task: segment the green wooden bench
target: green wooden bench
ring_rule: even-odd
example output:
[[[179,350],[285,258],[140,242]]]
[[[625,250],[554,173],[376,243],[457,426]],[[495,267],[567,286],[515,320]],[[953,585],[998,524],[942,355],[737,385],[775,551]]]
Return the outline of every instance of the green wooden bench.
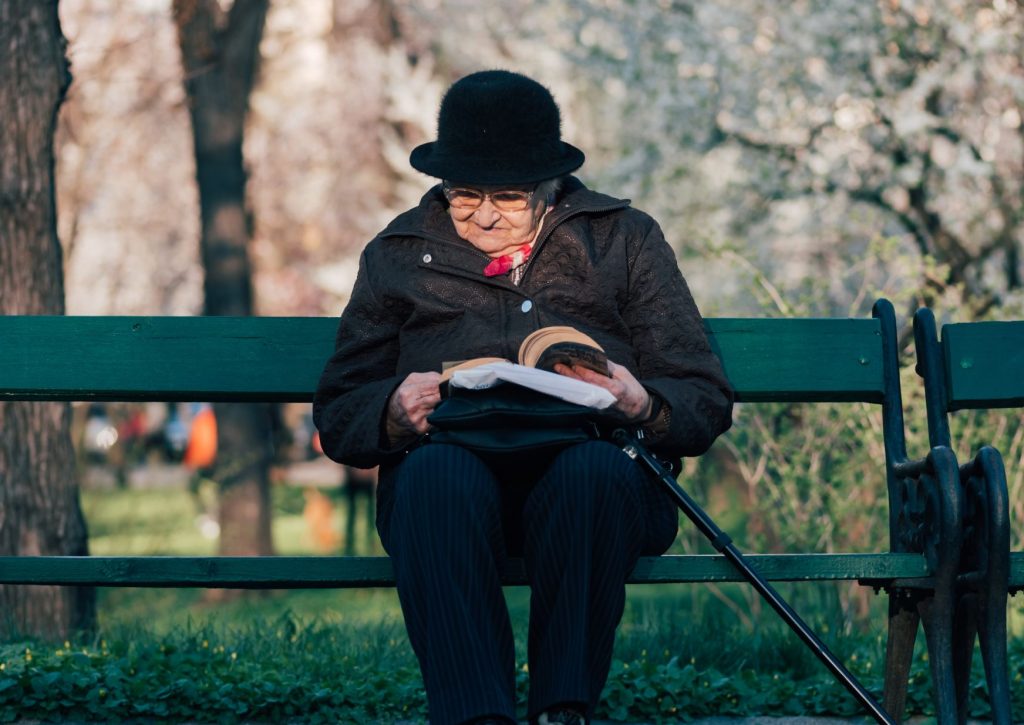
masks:
[[[1007,595],[1024,589],[1024,552],[1010,552],[1009,498],[1003,459],[993,446],[981,446],[972,460],[959,466],[964,512],[964,543],[954,596],[957,602],[954,624],[954,654],[958,667],[956,681],[960,713],[966,717],[970,665],[975,639],[979,638],[995,723],[1011,723],[1006,619]],[[981,322],[943,325],[940,342],[933,313],[923,308],[915,314],[914,323],[917,369],[925,384],[930,445],[951,447],[949,413],[962,410],[1024,407],[1024,322]]]
[[[960,547],[958,486],[943,450],[920,461],[906,459],[892,307],[880,300],[871,319],[709,319],[707,332],[740,401],[865,402],[882,406],[886,457],[877,464],[888,480],[890,543],[877,553],[802,553],[750,556],[749,561],[770,581],[853,580],[890,593],[889,639],[886,656],[886,705],[890,712],[902,712],[919,612],[923,612],[940,719],[953,723],[955,703],[949,695],[953,672],[950,631],[952,591]],[[117,401],[310,401],[323,365],[333,348],[336,319],[316,318],[0,317],[0,400]],[[303,588],[393,586],[392,568],[387,557],[26,557],[0,556],[0,583],[170,587]],[[641,559],[629,580],[634,583],[741,581],[721,555],[674,555]],[[504,579],[509,585],[526,583],[521,561],[512,561]]]

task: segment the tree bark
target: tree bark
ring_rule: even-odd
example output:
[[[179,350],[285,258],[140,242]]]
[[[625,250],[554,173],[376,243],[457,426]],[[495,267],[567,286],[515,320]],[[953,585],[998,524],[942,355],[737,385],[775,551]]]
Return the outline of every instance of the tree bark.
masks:
[[[56,226],[53,137],[58,111],[71,79],[55,0],[0,0],[0,163],[0,314],[64,314],[62,254]],[[70,430],[70,406],[66,403],[0,402],[0,555],[88,555],[87,531],[80,507]],[[89,588],[0,585],[0,633],[55,638],[68,637],[73,631],[93,628],[95,621],[95,591]]]
[[[246,203],[246,172],[243,156],[244,130],[250,95],[258,69],[259,47],[269,0],[236,0],[226,13],[216,0],[173,0],[173,11],[178,33],[193,132],[195,162],[201,214],[201,255],[205,272],[205,314],[247,316],[254,313],[251,264],[248,249],[253,219]],[[271,454],[271,407],[261,404],[215,404],[214,408],[218,424],[218,456],[214,475],[220,486],[220,553],[224,555],[263,555],[272,553],[269,470]]]

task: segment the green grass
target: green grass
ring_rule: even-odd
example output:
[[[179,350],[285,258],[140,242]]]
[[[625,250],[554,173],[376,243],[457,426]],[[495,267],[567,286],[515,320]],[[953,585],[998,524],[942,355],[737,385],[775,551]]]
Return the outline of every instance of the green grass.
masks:
[[[197,497],[190,496],[184,488],[116,489],[83,491],[82,508],[88,525],[90,552],[94,555],[216,555],[216,539],[204,537],[200,526],[203,515],[215,519],[215,495],[212,484],[201,485]],[[283,555],[318,554],[303,514],[305,501],[302,487],[275,484],[271,489],[274,514],[272,528],[276,553]],[[371,522],[367,520],[365,500],[358,500],[357,505],[354,542],[358,553],[383,554]],[[346,529],[347,505],[335,491],[328,490],[324,493],[335,502],[334,529],[341,535]]]
[[[309,590],[246,592],[239,598],[213,602],[203,589],[100,588],[97,593],[100,629],[140,625],[160,637],[186,626],[225,626],[288,615],[329,624],[358,624],[401,620],[400,607],[394,589]],[[204,537],[199,525],[201,513],[212,509],[213,491],[203,486],[196,501],[184,488],[163,488],[143,490],[119,489],[83,492],[82,503],[90,534],[90,552],[95,555],[216,555],[216,540]],[[308,555],[325,553],[317,551],[302,512],[305,503],[302,488],[276,484],[272,489],[274,546],[280,555]],[[355,540],[357,553],[379,555],[384,552],[366,517],[365,501],[357,502]],[[326,495],[335,499],[335,531],[346,531],[347,504],[344,500],[327,490]]]
[[[396,593],[391,589],[272,591],[214,602],[203,589],[99,589],[99,631],[94,637],[53,644],[25,640],[0,646],[0,722],[19,718],[99,720],[377,722],[425,718],[422,681],[404,630]],[[668,722],[706,715],[856,715],[859,707],[789,630],[743,586],[631,585],[599,716],[618,721]],[[183,489],[91,491],[82,496],[94,554],[213,554],[215,546],[194,524],[198,506]],[[837,587],[828,583],[782,586],[783,592],[871,691],[881,691],[884,597],[872,603],[868,620],[853,628],[840,610]],[[275,486],[275,544],[280,554],[314,554],[302,514],[304,500],[300,488]],[[524,663],[529,591],[516,587],[505,589],[517,642],[517,681],[521,709],[525,704],[529,677]],[[909,715],[930,715],[930,684],[921,642],[911,675]],[[972,716],[985,717],[984,679],[976,656]],[[364,519],[358,535],[361,553],[379,553],[379,543],[368,543]],[[1014,673],[1024,661],[1024,646],[1013,644]],[[1014,704],[1024,704],[1024,688],[1017,673]],[[337,506],[337,530],[344,531],[344,504]]]
[[[24,640],[0,646],[0,722],[19,718],[121,720],[316,722],[388,722],[426,717],[422,683],[400,619],[382,617],[370,622],[306,620],[286,611],[275,617],[256,615],[240,623],[218,620],[191,621],[159,636],[143,623],[110,625],[94,638],[49,645]],[[719,613],[710,611],[623,627],[598,716],[622,722],[670,722],[707,715],[794,715],[853,716],[860,712],[857,704],[791,635],[770,620],[753,632],[740,631]],[[825,638],[852,671],[875,693],[881,691],[881,636],[826,633]],[[908,715],[930,715],[927,661],[919,655],[913,662]],[[521,711],[524,707],[529,677],[520,646],[516,676]],[[983,697],[972,699],[972,717],[988,714]],[[1024,704],[1018,673],[1014,693],[1015,705]],[[1024,661],[1021,645],[1014,645],[1013,662]],[[977,661],[973,678],[979,689],[983,680]]]

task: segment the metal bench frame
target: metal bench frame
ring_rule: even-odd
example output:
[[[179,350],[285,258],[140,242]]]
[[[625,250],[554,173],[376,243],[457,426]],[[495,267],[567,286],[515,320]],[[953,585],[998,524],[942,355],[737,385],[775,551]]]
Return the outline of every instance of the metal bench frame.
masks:
[[[1007,648],[1007,594],[1024,589],[1024,553],[1010,554],[1009,498],[1003,459],[995,447],[982,446],[972,460],[957,467],[963,502],[963,545],[955,590],[954,638],[955,684],[961,722],[967,718],[970,669],[976,637],[980,642],[994,723],[1012,723]],[[930,446],[952,448],[948,414],[960,410],[1024,407],[1024,322],[983,322],[944,325],[940,342],[933,312],[923,308],[913,316],[918,373],[924,380]]]

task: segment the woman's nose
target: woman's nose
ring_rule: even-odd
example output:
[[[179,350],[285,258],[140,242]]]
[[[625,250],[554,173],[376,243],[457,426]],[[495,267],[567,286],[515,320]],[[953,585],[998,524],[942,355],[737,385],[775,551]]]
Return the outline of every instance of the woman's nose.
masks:
[[[484,200],[480,206],[474,212],[474,216],[477,222],[483,226],[490,226],[497,222],[501,215],[488,198]]]

